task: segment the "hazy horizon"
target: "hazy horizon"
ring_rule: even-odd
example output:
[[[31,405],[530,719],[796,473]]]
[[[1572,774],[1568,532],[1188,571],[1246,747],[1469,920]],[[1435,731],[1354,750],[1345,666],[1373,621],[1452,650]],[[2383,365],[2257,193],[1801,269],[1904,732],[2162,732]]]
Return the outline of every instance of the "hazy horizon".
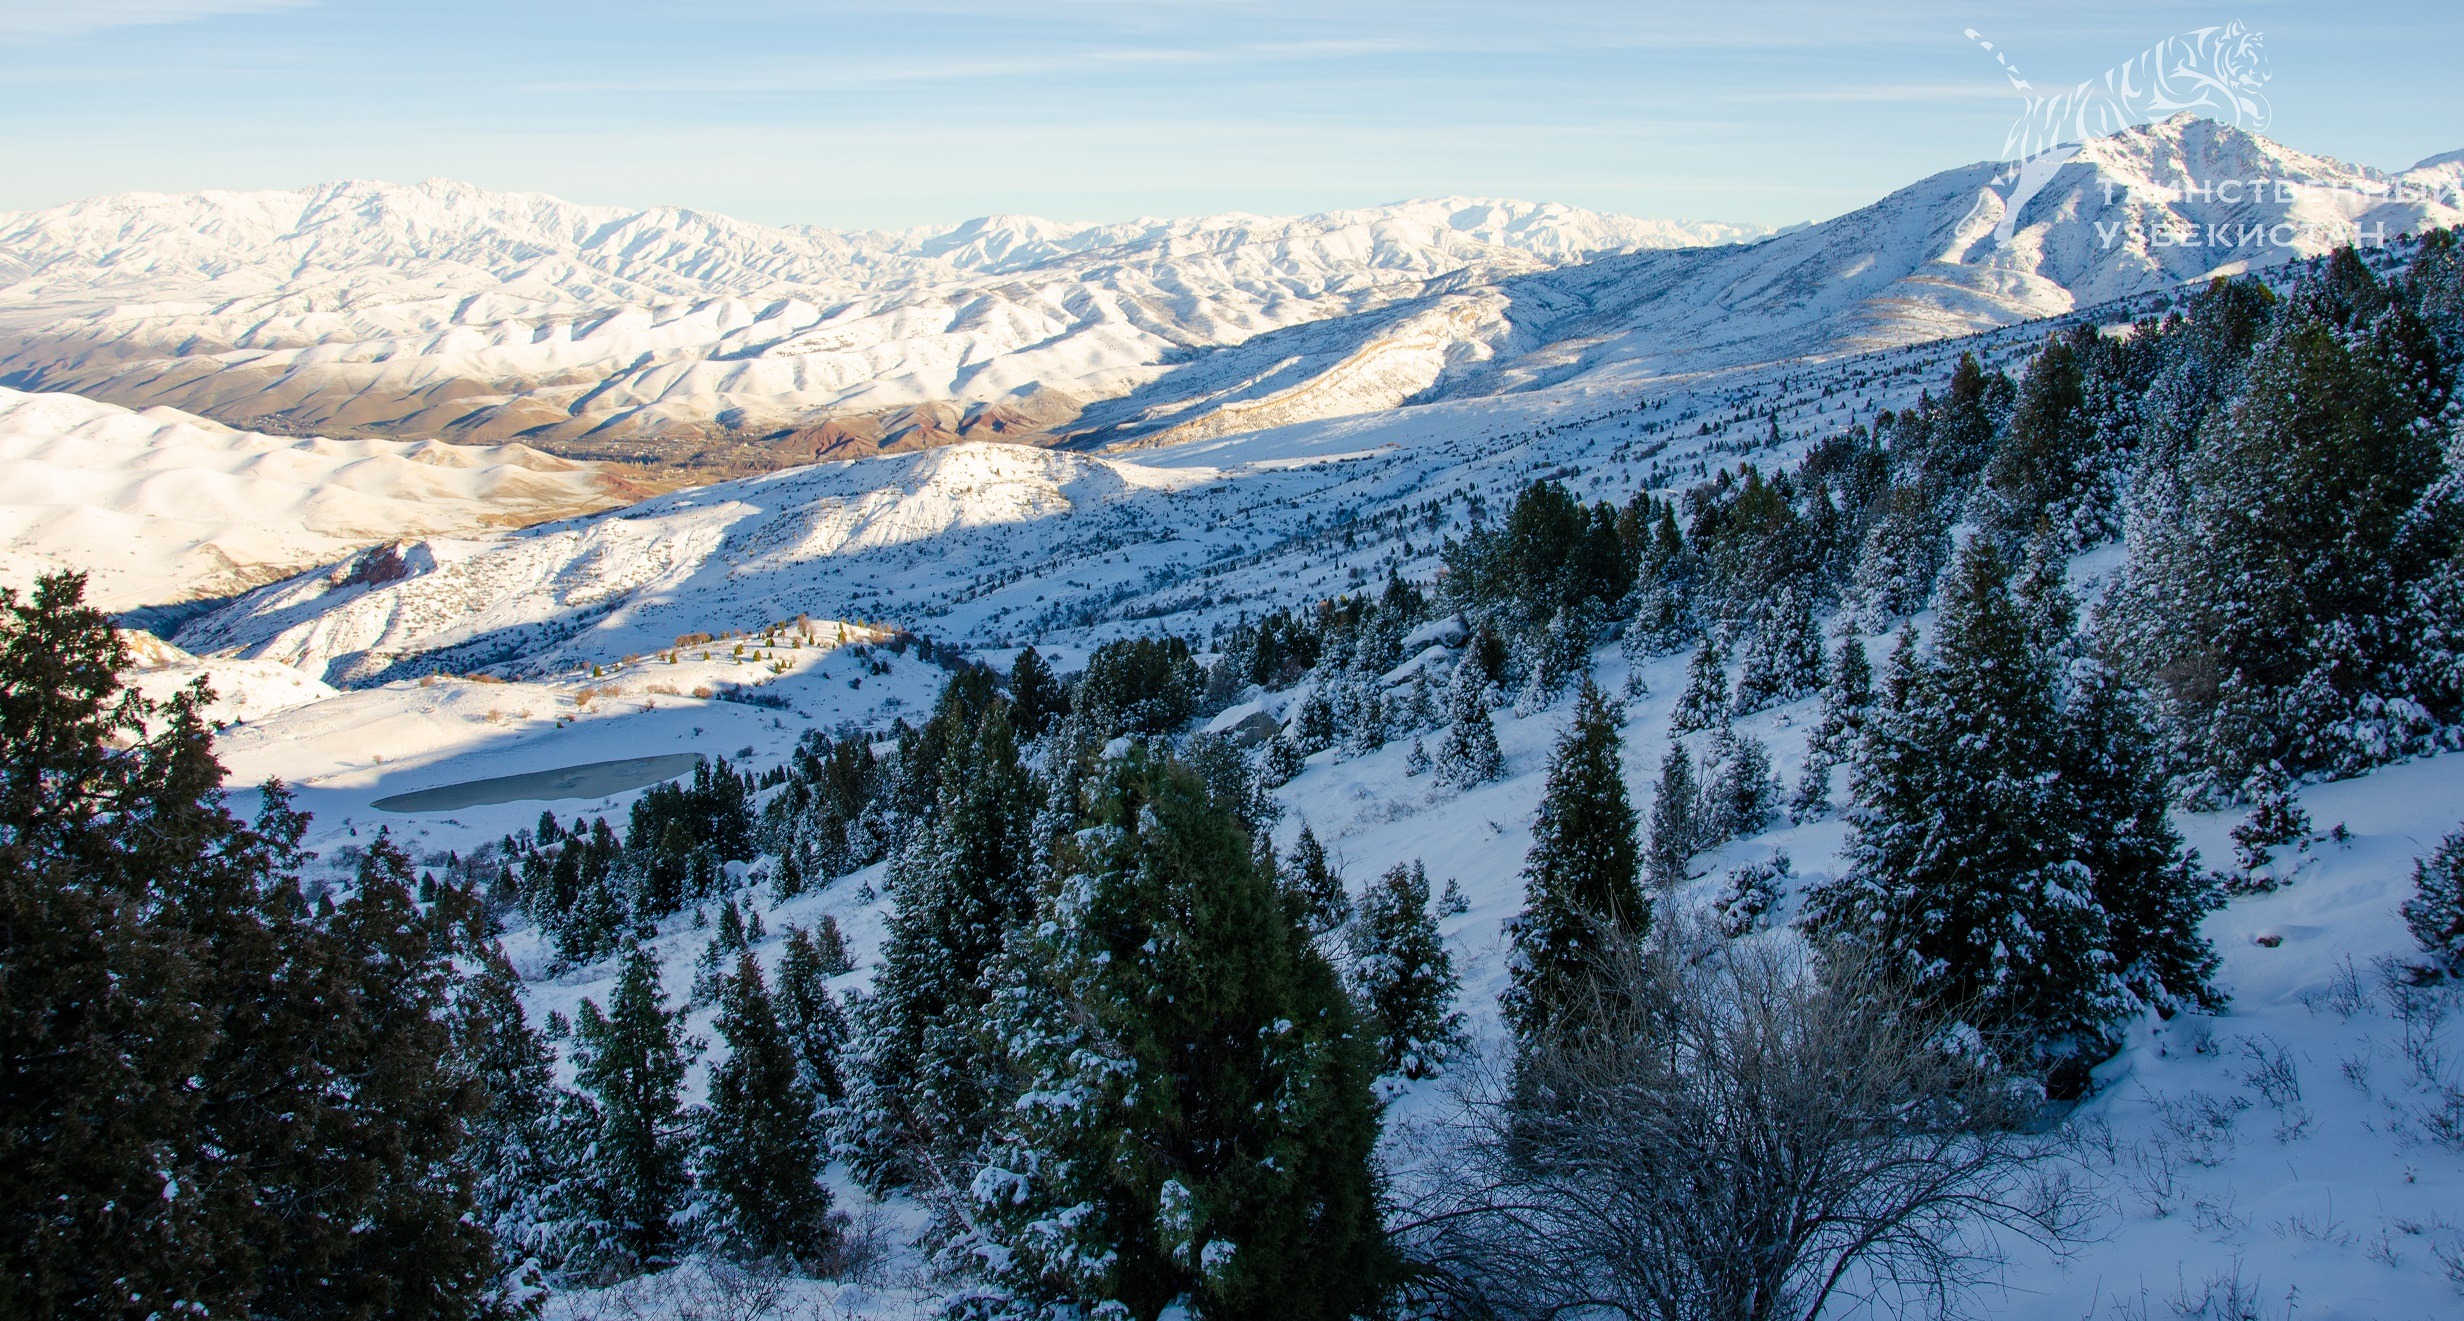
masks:
[[[1448,195],[1549,201],[1635,216],[1778,226],[1839,214],[1921,176],[1997,155],[2020,98],[1962,30],[1973,27],[2011,54],[2041,90],[2095,76],[2169,35],[2238,19],[2266,36],[2273,137],[2297,148],[2392,170],[2464,145],[2464,94],[2440,66],[2464,30],[2464,15],[2416,3],[2331,12],[2315,6],[2069,5],[2056,14],[1926,3],[1881,18],[1792,3],[1731,6],[1716,14],[1656,14],[1589,2],[1524,6],[1356,4],[1330,14],[1284,2],[1140,5],[1084,0],[1026,8],[949,0],[913,4],[732,2],[686,12],[642,4],[321,3],[317,0],[93,0],[74,9],[0,0],[0,103],[15,130],[0,148],[0,210],[31,210],[109,192],[300,187],[343,178],[450,179],[594,204],[696,207],[769,224],[888,230],[1002,213],[1084,222],[1225,212],[1305,213]]]

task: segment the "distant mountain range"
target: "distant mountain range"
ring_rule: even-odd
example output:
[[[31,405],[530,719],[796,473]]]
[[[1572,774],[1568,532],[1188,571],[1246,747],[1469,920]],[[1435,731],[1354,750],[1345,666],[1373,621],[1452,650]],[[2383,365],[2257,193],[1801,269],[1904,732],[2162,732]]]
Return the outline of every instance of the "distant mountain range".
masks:
[[[1136,390],[1180,363],[1273,330],[1375,310],[1450,278],[1503,279],[1612,253],[1758,237],[1753,227],[1638,220],[1552,205],[1452,198],[1286,219],[1238,215],[1077,226],[1018,216],[891,233],[771,228],[688,210],[592,207],[438,180],[411,186],[350,182],[288,192],[120,195],[0,218],[0,384],[79,393],[132,406],[160,404],[274,431],[528,441],[564,449],[621,439],[799,435],[803,459],[1039,432],[1074,419],[1083,403]]]
[[[2087,143],[1996,241],[2010,187],[1998,163],[1967,165],[1918,182],[1858,211],[1775,236],[1749,227],[1637,220],[1551,205],[1449,198],[1295,218],[1245,216],[1080,226],[1012,216],[892,233],[769,228],[690,210],[590,207],[455,184],[336,184],[294,192],[124,195],[0,217],[0,384],[142,406],[161,404],[268,432],[525,442],[565,454],[669,458],[701,451],[750,469],[995,438],[1083,448],[1162,443],[1585,379],[1622,381],[1935,340],[2321,252],[2347,237],[2464,221],[2464,152],[2391,174],[2300,152],[2210,121],[2182,117]]]

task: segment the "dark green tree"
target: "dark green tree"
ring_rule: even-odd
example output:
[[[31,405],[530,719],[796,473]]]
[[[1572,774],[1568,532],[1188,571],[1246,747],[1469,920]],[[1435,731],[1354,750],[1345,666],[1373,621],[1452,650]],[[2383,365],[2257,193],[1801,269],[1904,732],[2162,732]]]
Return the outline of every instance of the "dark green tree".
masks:
[[[730,1050],[710,1071],[707,1108],[700,1115],[699,1187],[713,1209],[708,1231],[722,1251],[750,1259],[812,1263],[824,1257],[837,1236],[829,1192],[819,1183],[824,1156],[814,1122],[814,1099],[801,1080],[797,1050],[778,1020],[758,959],[746,950],[722,986],[716,1028]]]
[[[2452,974],[2464,969],[2464,830],[2447,834],[2428,857],[2415,860],[2414,893],[2402,906],[2402,916],[2419,946],[2430,955],[2439,971]]]
[[[990,1045],[979,1034],[990,992],[982,974],[1013,926],[1031,911],[1035,856],[1034,825],[1042,794],[1019,762],[1003,701],[996,697],[969,729],[955,733],[938,760],[939,784],[933,818],[893,860],[890,872],[894,905],[871,992],[856,1011],[856,1068],[847,1105],[854,1168],[873,1187],[897,1186],[917,1177],[916,1156],[927,1153],[952,1162],[973,1148],[987,1118]]]
[[[1020,737],[1030,739],[1040,736],[1068,711],[1067,694],[1039,653],[1032,646],[1022,650],[1015,659],[1008,680],[1012,721]]]
[[[1003,1108],[972,1186],[974,1235],[959,1247],[982,1281],[959,1309],[968,1316],[1117,1314],[1150,1321],[1178,1300],[1207,1321],[1289,1318],[1336,1320],[1375,1314],[1396,1272],[1379,1220],[1373,1063],[1335,971],[1278,897],[1232,804],[1215,801],[1194,771],[1137,749],[1091,784],[1092,823],[1064,841],[1061,875],[1006,957],[994,1029],[1021,1084],[1017,1103]]]
[[[1693,759],[1683,743],[1672,741],[1655,788],[1647,864],[1651,882],[1662,888],[1672,887],[1685,881],[1690,860],[1699,849],[1704,835],[1702,793],[1696,777]]]
[[[2427,745],[2437,724],[2455,719],[2461,694],[2434,680],[2451,627],[2422,595],[2457,554],[2464,504],[2438,492],[2452,377],[2421,324],[2356,261],[2331,260],[2327,276],[2303,285],[2252,355],[2237,398],[2201,427],[2196,448],[2179,464],[2179,481],[2135,520],[2129,562],[2103,623],[2134,679],[2159,691],[2182,754],[2226,791],[2269,761],[2295,773],[2345,774]]]
[[[1621,710],[1588,681],[1577,696],[1573,721],[1555,749],[1524,872],[1525,908],[1508,926],[1514,952],[1501,1011],[1526,1044],[1548,1031],[1583,995],[1595,971],[1603,939],[1636,938],[1648,929],[1650,908],[1638,885],[1637,819],[1626,794],[1622,763]]]
[[[797,1058],[799,1080],[820,1106],[834,1105],[845,1097],[844,1057],[850,1032],[843,1009],[826,984],[829,978],[848,970],[834,920],[825,915],[819,934],[793,925],[787,929],[780,964],[776,1008],[780,1026]]]
[[[126,649],[107,618],[83,604],[81,577],[47,576],[27,600],[0,590],[0,1053],[0,1314],[35,1316],[275,1311],[284,1316],[464,1317],[484,1312],[497,1271],[460,1162],[473,1091],[453,1064],[446,1018],[455,927],[413,903],[413,869],[388,839],[374,840],[346,899],[310,908],[295,881],[305,820],[271,784],[254,828],[227,813],[198,687],[159,709],[118,687]]]
[[[1938,657],[1928,662],[1906,641],[1896,653],[1854,765],[1852,831],[1847,873],[1812,893],[1807,914],[1815,932],[1875,959],[1931,1003],[1956,1008],[2012,1058],[2046,1069],[2065,1088],[2077,1087],[2130,1000],[2119,979],[2059,773],[2064,749],[2051,662],[2035,647],[2032,625],[2011,594],[2007,561],[1982,539],[1964,549],[1945,586]]]
[[[541,1034],[529,1024],[520,997],[520,979],[500,950],[492,946],[477,951],[478,970],[457,988],[452,1019],[457,1061],[478,1092],[462,1163],[473,1172],[475,1208],[480,1222],[492,1232],[503,1271],[518,1279],[533,1265],[546,1272],[562,1267],[567,1241],[561,1222],[572,1210],[577,1190],[571,1178],[573,1145],[559,1125],[560,1100],[553,1055]]]
[[[1305,929],[1316,935],[1335,931],[1352,917],[1353,905],[1340,871],[1330,860],[1327,851],[1305,821],[1291,851],[1279,869],[1280,887]]]
[[[1706,635],[1689,664],[1686,686],[1671,711],[1671,731],[1682,734],[1725,725],[1729,721],[1730,697],[1725,662],[1715,642]]]
[[[588,1140],[589,1214],[577,1231],[577,1249],[590,1268],[618,1274],[659,1268],[673,1260],[679,1244],[675,1218],[686,1202],[689,1129],[680,1097],[683,1081],[695,1047],[684,1035],[681,1011],[668,1009],[652,952],[637,945],[627,953],[607,1012],[586,998],[579,1011],[574,1061],[581,1094],[572,1099],[577,1113],[568,1118]]]
[[[2071,664],[2063,715],[2060,778],[2079,837],[2079,857],[2092,878],[2092,894],[2104,917],[2112,964],[2126,987],[2145,1005],[2163,1010],[2218,1008],[2224,997],[2211,983],[2219,959],[2197,928],[2219,898],[2171,823],[2161,741],[2141,695],[2101,662],[2083,659]]]
[[[1346,930],[1351,959],[1350,980],[1363,1024],[1375,1044],[1378,1073],[1416,1080],[1436,1076],[1467,1041],[1463,1016],[1453,1008],[1461,984],[1441,935],[1425,869],[1416,859],[1411,865],[1397,864],[1363,891],[1358,919]]]

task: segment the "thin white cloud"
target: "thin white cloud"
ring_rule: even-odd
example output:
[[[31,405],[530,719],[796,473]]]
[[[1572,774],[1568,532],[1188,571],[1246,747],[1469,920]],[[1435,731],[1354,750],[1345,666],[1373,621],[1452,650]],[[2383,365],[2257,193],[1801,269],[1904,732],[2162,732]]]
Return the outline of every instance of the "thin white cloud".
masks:
[[[317,0],[74,0],[73,4],[52,0],[0,0],[0,38],[80,35],[101,30],[123,27],[183,23],[212,17],[306,7]]]

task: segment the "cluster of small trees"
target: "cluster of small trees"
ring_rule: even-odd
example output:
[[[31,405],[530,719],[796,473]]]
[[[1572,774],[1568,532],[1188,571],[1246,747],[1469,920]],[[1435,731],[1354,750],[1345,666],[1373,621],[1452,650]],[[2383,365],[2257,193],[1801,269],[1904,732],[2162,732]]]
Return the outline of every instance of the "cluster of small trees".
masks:
[[[1110,1303],[1142,1317],[1180,1299],[1210,1316],[1352,1316],[1382,1298],[1394,1278],[1370,1157],[1379,1126],[1375,1078],[1432,1074],[1461,1040],[1451,960],[1435,931],[1441,908],[1419,868],[1397,868],[1354,898],[1307,827],[1282,859],[1265,839],[1269,807],[1246,766],[1219,741],[1138,739],[1111,755],[1066,719],[1024,745],[1015,735],[1013,696],[954,679],[925,728],[968,732],[944,752],[935,805],[890,862],[890,924],[871,992],[855,1005],[838,1139],[858,1176],[875,1189],[906,1188],[938,1209],[941,1258],[971,1284],[956,1306],[970,1317],[1082,1315]]]
[[[566,824],[544,812],[536,829],[516,833],[501,841],[497,900],[520,908],[547,934],[564,960],[578,964],[599,960],[690,903],[702,902],[724,887],[724,864],[756,856],[755,819],[750,807],[754,779],[720,760],[698,764],[686,783],[654,785],[634,803],[621,841],[604,819]]]

